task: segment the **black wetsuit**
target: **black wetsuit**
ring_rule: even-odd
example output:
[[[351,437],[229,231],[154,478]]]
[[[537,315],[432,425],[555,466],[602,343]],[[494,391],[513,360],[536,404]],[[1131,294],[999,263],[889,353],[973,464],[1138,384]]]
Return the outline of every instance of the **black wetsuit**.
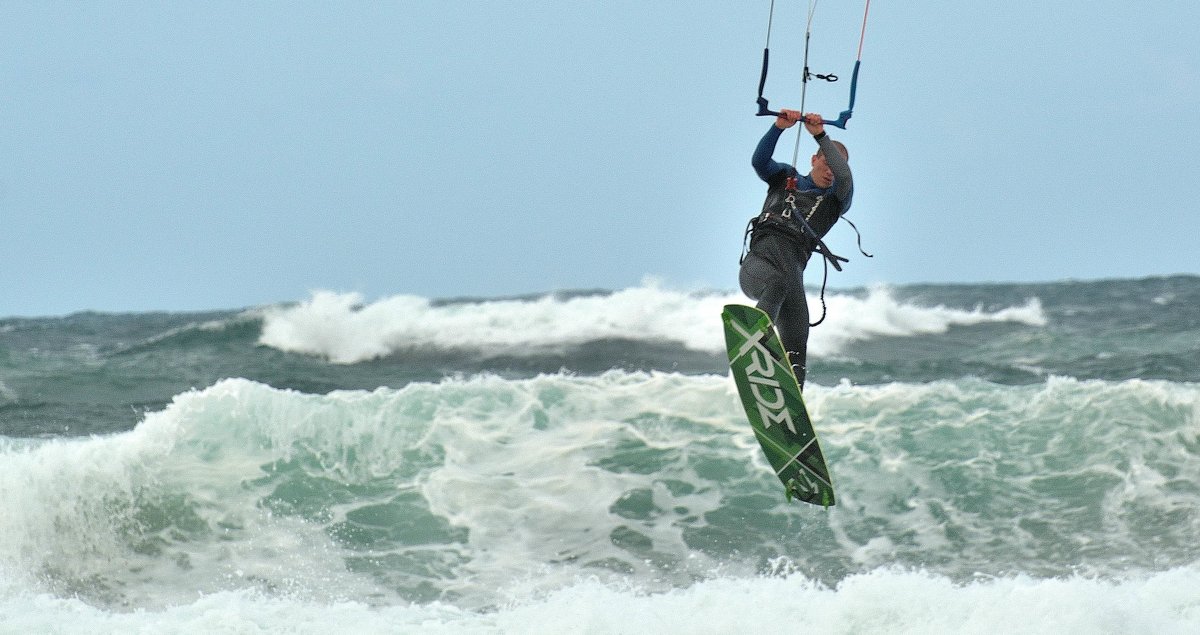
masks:
[[[853,180],[847,160],[828,136],[823,134],[816,140],[834,177],[831,187],[819,189],[808,175],[800,175],[793,166],[773,161],[772,154],[783,130],[773,125],[757,146],[752,163],[757,173],[768,185],[768,192],[761,214],[754,220],[749,249],[741,265],[739,280],[742,291],[757,302],[757,307],[770,315],[778,330],[781,341],[789,356],[801,388],[805,382],[809,315],[803,280],[804,269],[813,252],[818,249],[818,242],[850,207],[853,193]],[[793,189],[789,189],[789,179],[793,179]]]

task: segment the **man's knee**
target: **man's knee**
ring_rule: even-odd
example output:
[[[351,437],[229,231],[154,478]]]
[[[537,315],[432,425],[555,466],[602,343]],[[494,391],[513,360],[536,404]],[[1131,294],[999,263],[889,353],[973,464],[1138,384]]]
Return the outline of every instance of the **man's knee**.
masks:
[[[766,290],[772,286],[775,280],[775,271],[754,255],[750,253],[739,271],[739,285],[744,293],[752,299],[756,300],[760,299]]]

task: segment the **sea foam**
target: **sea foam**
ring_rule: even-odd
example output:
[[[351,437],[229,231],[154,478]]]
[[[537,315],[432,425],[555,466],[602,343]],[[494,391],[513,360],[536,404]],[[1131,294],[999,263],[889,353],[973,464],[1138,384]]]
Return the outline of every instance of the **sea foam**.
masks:
[[[547,375],[514,381],[487,375],[373,390],[310,395],[234,378],[181,396],[130,431],[109,436],[0,443],[0,582],[102,605],[158,609],[190,603],[197,595],[249,589],[295,600],[447,601],[462,609],[493,608],[570,589],[580,577],[630,583],[642,593],[660,593],[716,578],[754,578],[772,558],[794,557],[793,571],[832,587],[853,576],[888,567],[923,568],[958,585],[978,573],[1056,577],[1066,570],[1108,578],[1190,566],[1195,560],[1200,404],[1196,386],[1161,382],[1101,382],[1054,378],[1040,385],[1006,387],[975,380],[918,384],[812,386],[807,392],[839,495],[838,506],[825,510],[787,502],[757,446],[728,377],[614,371],[598,376]]]
[[[1106,580],[1074,576],[1057,579],[1035,579],[1024,576],[984,578],[963,585],[928,573],[881,569],[853,576],[830,588],[797,574],[746,578],[730,576],[702,581],[688,588],[657,593],[585,579],[548,594],[522,598],[497,609],[479,612],[444,604],[376,606],[355,602],[316,602],[267,596],[249,591],[213,593],[162,610],[126,612],[103,610],[74,599],[19,595],[0,599],[0,628],[8,632],[123,634],[131,632],[182,633],[208,632],[237,633],[282,632],[313,635],[344,631],[348,625],[363,635],[404,634],[455,635],[459,633],[543,635],[582,633],[601,635],[640,632],[716,635],[737,632],[789,631],[838,635],[973,634],[1057,635],[1061,633],[1189,635],[1200,627],[1200,568],[1190,566],[1149,575]]]

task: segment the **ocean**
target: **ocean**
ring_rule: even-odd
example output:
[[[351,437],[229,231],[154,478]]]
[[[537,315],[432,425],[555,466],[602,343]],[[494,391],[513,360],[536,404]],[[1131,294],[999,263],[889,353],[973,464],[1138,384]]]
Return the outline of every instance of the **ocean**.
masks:
[[[327,291],[281,305],[199,313],[76,314],[52,318],[0,318],[0,628],[5,633],[1121,633],[1197,633],[1200,625],[1200,276],[1127,280],[877,287],[826,292],[828,318],[812,332],[806,397],[839,497],[831,509],[786,501],[745,420],[724,357],[720,307],[745,299],[731,292],[674,290],[649,281],[636,288],[499,298],[364,297]]]

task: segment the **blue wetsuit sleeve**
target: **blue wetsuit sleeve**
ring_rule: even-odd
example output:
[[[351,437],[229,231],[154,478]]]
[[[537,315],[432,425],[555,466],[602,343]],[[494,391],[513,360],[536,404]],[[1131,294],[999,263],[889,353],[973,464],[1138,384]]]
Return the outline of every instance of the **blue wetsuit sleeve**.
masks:
[[[783,130],[773,124],[757,145],[752,158],[752,164],[759,178],[764,181],[768,181],[787,165],[772,160],[773,153]]]
[[[820,138],[817,142],[828,166],[834,175],[834,194],[842,203],[841,213],[845,214],[851,206],[853,194],[853,176],[848,162],[836,145],[826,134]]]

